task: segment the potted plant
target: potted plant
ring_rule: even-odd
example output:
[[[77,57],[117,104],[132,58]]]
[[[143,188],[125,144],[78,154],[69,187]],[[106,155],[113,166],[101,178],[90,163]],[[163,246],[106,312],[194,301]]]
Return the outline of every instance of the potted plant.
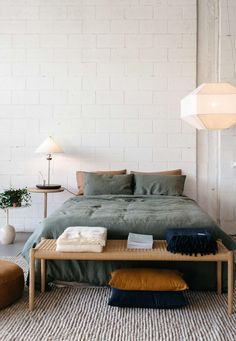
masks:
[[[11,225],[9,223],[9,208],[15,207],[19,207],[24,206],[24,207],[32,205],[31,204],[31,196],[29,192],[28,194],[27,188],[21,188],[17,189],[11,188],[10,189],[3,191],[5,192],[0,193],[0,208],[4,210],[6,213],[6,226],[2,227],[0,230],[0,240],[2,244],[10,244],[14,242],[15,238],[15,228]]]
[[[5,209],[11,207],[30,206],[31,202],[31,196],[29,192],[28,194],[27,188],[21,188],[17,189],[11,188],[8,190],[3,191],[5,192],[0,193],[0,208]]]

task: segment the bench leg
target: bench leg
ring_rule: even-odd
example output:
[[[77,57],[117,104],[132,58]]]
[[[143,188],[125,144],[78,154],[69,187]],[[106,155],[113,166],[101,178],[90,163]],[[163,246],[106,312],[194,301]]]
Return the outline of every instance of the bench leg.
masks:
[[[36,250],[32,249],[30,251],[30,275],[29,292],[29,310],[32,311],[34,307],[34,301],[35,283],[35,260],[34,255],[35,251]]]
[[[41,259],[41,293],[44,293],[45,291],[45,285],[46,269],[46,261],[45,259]]]
[[[233,271],[234,261],[233,252],[231,251],[229,255],[228,262],[228,314],[232,314],[233,312]]]
[[[219,296],[222,292],[222,263],[221,261],[217,261],[217,293]]]

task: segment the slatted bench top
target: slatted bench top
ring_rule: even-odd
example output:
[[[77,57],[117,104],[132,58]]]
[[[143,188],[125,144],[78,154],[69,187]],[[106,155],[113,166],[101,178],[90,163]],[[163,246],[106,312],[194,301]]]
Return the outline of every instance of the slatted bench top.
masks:
[[[52,239],[44,239],[35,247],[34,258],[39,259],[49,259],[94,260],[156,260],[175,261],[179,260],[184,261],[227,261],[230,252],[219,239],[217,242],[218,246],[218,253],[206,255],[184,255],[167,251],[167,242],[164,240],[155,240],[152,249],[127,249],[127,240],[108,240],[103,252],[93,253],[95,252],[64,252],[56,251],[56,240]]]

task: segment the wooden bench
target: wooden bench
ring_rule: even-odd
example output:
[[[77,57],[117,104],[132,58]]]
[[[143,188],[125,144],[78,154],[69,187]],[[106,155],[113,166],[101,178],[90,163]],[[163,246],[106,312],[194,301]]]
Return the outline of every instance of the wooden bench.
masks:
[[[99,253],[85,252],[81,253],[77,252],[60,252],[56,251],[56,240],[50,239],[43,239],[35,248],[30,249],[30,275],[29,298],[29,310],[32,311],[34,307],[35,285],[35,260],[41,260],[41,293],[45,292],[45,282],[46,260],[114,260],[157,261],[193,261],[216,262],[217,264],[217,293],[221,295],[222,289],[222,262],[227,262],[228,268],[228,314],[232,314],[233,310],[233,276],[234,258],[233,251],[228,250],[222,243],[221,241],[217,241],[218,245],[218,252],[217,254],[190,256],[189,255],[175,254],[167,251],[166,246],[167,246],[166,241],[162,240],[154,241],[153,249],[127,249],[127,240],[108,240],[103,252]]]

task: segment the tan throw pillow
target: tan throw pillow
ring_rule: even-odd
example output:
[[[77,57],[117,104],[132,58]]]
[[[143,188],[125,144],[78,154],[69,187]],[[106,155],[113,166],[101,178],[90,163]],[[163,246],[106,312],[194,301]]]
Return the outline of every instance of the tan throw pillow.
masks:
[[[99,171],[93,172],[77,171],[76,173],[76,177],[78,189],[78,195],[83,195],[84,193],[84,174],[87,173],[99,174],[116,175],[120,175],[128,173],[126,169],[122,169],[124,170],[120,170],[112,171],[113,170],[107,171]]]
[[[161,174],[168,175],[182,175],[182,170],[180,169],[176,169],[174,170],[169,170],[154,172],[145,172],[133,171],[129,172],[132,174],[136,174],[151,175],[157,175]]]

